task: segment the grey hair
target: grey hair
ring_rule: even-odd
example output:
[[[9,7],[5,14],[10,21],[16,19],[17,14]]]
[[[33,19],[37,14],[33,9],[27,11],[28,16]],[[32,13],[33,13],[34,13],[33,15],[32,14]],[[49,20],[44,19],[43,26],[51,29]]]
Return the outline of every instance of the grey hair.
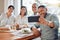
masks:
[[[37,3],[33,3],[32,6],[35,4],[37,9],[38,9],[38,4]]]

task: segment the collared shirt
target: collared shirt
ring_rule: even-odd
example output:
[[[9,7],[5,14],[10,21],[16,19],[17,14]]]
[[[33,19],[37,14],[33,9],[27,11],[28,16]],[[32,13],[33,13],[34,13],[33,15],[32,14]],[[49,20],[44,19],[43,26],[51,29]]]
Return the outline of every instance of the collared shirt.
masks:
[[[49,26],[42,24],[40,24],[40,29],[42,30],[41,33],[41,39],[44,40],[54,40],[58,38],[58,33],[59,21],[56,15],[55,14],[49,15],[51,14],[47,14],[45,18],[48,22],[51,21],[54,23],[54,28],[50,28]]]
[[[4,15],[1,15],[1,19],[0,26],[11,25],[15,24],[14,23],[14,19],[15,20],[14,16],[12,16],[12,15],[8,18],[6,14],[2,14]]]
[[[22,19],[20,15],[18,15],[15,19],[15,23],[20,25],[24,25],[27,24],[28,26],[28,19],[25,15]]]

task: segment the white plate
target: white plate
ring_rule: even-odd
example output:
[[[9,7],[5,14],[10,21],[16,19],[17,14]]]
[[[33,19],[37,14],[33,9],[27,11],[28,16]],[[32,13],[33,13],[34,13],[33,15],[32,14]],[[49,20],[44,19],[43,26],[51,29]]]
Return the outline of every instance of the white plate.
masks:
[[[23,28],[23,29],[15,31],[11,31],[13,35],[24,35],[28,34],[28,33],[24,34],[23,30],[28,30],[29,33],[29,34],[33,32],[29,29],[31,28]]]

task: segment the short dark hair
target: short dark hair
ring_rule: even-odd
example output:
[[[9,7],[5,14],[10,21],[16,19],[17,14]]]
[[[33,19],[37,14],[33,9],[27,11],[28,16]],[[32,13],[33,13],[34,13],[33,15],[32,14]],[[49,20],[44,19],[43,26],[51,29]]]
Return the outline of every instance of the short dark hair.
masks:
[[[26,11],[24,15],[24,16],[27,15],[27,8],[25,6],[21,6],[21,9],[24,8],[26,9]],[[20,14],[21,16],[21,11]]]
[[[15,9],[13,5],[9,5],[11,6],[8,6],[8,9],[12,7],[14,9]]]
[[[40,5],[38,8],[38,9],[42,7],[45,8],[47,7],[43,5]]]

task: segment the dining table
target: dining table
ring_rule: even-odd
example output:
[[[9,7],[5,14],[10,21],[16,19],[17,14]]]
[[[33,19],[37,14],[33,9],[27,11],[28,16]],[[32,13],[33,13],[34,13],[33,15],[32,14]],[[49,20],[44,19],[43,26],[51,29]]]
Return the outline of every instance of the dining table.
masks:
[[[31,40],[40,36],[35,36],[33,32],[33,34],[28,36],[18,37],[14,35],[10,32],[9,32],[9,29],[5,28],[0,28],[0,36],[0,40]],[[2,30],[8,30],[8,31],[1,31]]]

